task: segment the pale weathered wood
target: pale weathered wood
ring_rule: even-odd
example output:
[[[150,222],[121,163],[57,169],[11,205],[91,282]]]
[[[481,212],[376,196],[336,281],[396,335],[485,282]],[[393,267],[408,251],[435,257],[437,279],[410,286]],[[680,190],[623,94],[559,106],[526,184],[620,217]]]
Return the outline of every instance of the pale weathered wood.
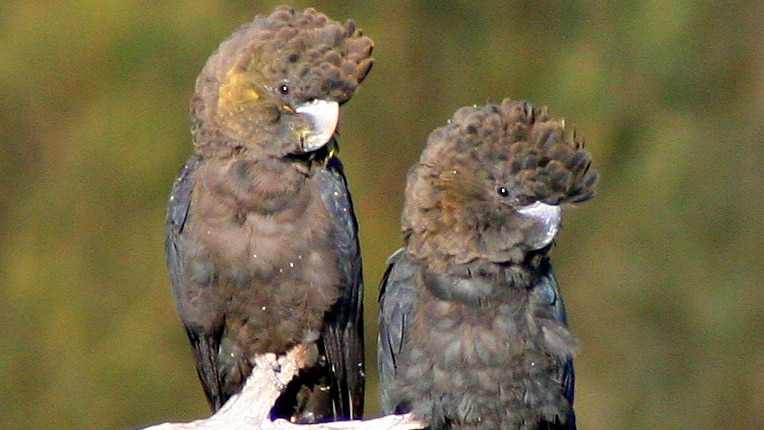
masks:
[[[270,412],[282,390],[298,371],[298,364],[304,351],[298,348],[279,358],[274,354],[265,354],[256,358],[256,364],[242,391],[234,396],[215,414],[208,418],[186,423],[163,423],[145,428],[145,430],[270,430],[400,430],[422,429],[424,425],[407,415],[391,415],[364,421],[347,421],[305,425],[295,424],[282,419],[274,421],[270,421]]]

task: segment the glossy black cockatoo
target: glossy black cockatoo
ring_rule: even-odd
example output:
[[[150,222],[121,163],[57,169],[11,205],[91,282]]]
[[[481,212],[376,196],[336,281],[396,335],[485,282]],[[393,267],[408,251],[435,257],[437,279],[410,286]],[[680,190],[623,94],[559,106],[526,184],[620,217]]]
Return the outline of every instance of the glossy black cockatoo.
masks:
[[[166,233],[166,252],[177,308],[196,357],[198,375],[213,411],[218,409],[241,387],[251,372],[256,354],[269,352],[280,354],[304,344],[308,353],[300,375],[286,389],[271,415],[301,422],[310,422],[360,417],[363,403],[364,375],[362,323],[362,273],[356,221],[342,166],[337,157],[336,135],[340,106],[349,100],[371,68],[373,43],[350,21],[341,24],[314,10],[298,11],[282,6],[266,17],[260,17],[236,31],[209,59],[197,80],[191,104],[195,153],[180,171],[170,197]]]
[[[381,286],[379,360],[384,409],[388,412],[409,412],[435,429],[576,429],[572,405],[574,380],[572,359],[577,344],[568,329],[562,298],[547,255],[560,226],[561,204],[583,202],[593,196],[597,176],[590,168],[590,158],[563,123],[551,120],[546,109],[536,109],[526,103],[507,100],[499,104],[460,108],[446,125],[431,133],[418,163],[408,173],[402,224],[405,246],[392,256]]]

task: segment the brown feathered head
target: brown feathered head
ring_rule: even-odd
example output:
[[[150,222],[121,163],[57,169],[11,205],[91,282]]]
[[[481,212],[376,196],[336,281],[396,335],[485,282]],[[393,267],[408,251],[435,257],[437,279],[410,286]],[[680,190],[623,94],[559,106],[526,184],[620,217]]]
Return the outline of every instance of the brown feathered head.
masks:
[[[282,5],[267,17],[258,17],[251,23],[240,28],[210,57],[196,82],[195,94],[192,100],[192,115],[194,119],[195,143],[199,146],[224,140],[242,143],[251,149],[267,144],[268,148],[260,148],[277,155],[294,152],[315,150],[329,140],[337,124],[338,106],[350,99],[371,68],[373,43],[350,21],[342,24],[313,9],[302,12]],[[296,149],[286,141],[292,138],[289,132],[294,132],[301,144]],[[274,145],[273,140],[284,140],[283,145]],[[310,117],[308,122],[294,113]]]
[[[560,204],[582,202],[593,197],[598,175],[590,170],[591,158],[564,123],[551,120],[546,108],[536,109],[527,103],[506,100],[499,104],[460,108],[446,125],[432,132],[418,163],[409,172],[402,222],[406,239],[413,254],[420,258],[431,257],[446,262],[465,263],[479,259],[496,262],[522,261],[526,252],[546,247],[557,233],[560,222]]]

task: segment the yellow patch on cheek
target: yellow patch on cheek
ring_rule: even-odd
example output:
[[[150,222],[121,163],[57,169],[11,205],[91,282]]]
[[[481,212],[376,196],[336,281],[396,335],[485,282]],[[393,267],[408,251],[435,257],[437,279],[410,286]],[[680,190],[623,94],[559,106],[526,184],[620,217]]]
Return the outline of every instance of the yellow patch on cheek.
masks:
[[[257,101],[260,97],[259,93],[250,87],[249,89],[244,89],[243,94],[244,98],[248,101],[252,102]]]
[[[228,79],[220,85],[218,95],[218,105],[222,107],[227,107],[229,110],[236,111],[242,110],[246,105],[256,102],[260,99],[260,95],[255,87],[255,85],[247,75],[243,73],[237,73],[235,74],[229,74]]]

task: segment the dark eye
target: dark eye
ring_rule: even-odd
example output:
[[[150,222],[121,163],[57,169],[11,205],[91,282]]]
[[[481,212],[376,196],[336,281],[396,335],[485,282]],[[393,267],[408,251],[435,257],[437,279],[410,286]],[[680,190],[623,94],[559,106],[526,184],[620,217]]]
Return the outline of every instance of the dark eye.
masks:
[[[509,196],[509,191],[506,187],[500,186],[496,189],[497,194],[502,197],[505,198]]]
[[[283,95],[288,95],[290,91],[290,90],[289,86],[285,84],[281,84],[278,88],[278,92]]]

